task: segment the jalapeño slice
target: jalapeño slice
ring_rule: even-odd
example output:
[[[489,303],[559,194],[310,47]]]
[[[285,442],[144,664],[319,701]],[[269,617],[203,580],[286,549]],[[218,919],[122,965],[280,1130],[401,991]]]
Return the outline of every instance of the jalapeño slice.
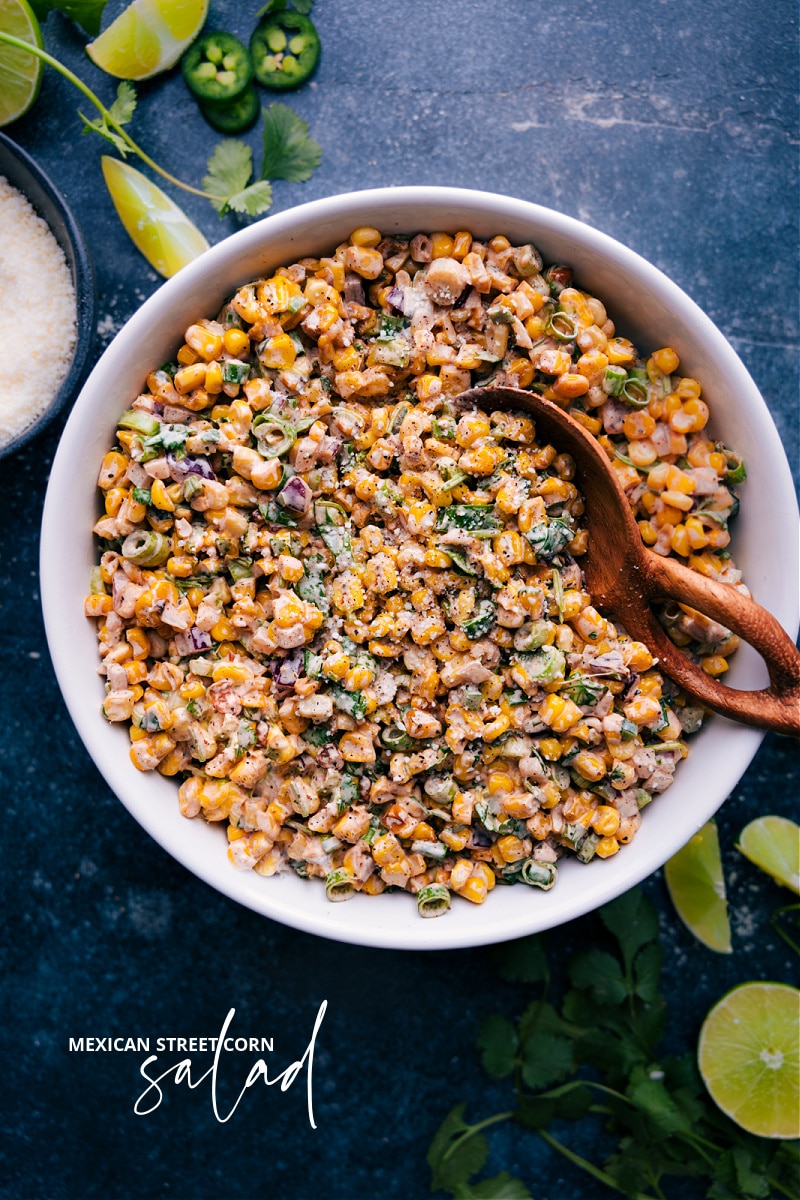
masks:
[[[232,135],[243,132],[251,127],[258,117],[260,105],[255,87],[251,83],[240,95],[227,102],[200,102],[201,112],[210,125],[223,134]]]
[[[309,78],[316,66],[320,55],[320,40],[316,29],[311,20],[304,15],[289,9],[266,16],[257,27],[250,40],[250,51],[256,80],[265,87],[274,90],[285,90],[299,86]]]
[[[235,36],[224,32],[212,32],[198,39],[185,54],[182,61],[182,74],[187,87],[202,102],[228,102],[242,93],[250,82],[252,75],[252,67],[247,49]]]

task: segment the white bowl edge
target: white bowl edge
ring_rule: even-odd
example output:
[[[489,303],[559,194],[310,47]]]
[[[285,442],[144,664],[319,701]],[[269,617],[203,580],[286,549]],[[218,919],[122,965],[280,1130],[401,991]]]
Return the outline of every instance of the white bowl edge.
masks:
[[[173,355],[186,325],[200,315],[212,315],[237,285],[306,254],[332,249],[358,225],[373,224],[385,232],[467,228],[481,238],[501,232],[515,240],[535,242],[547,261],[574,265],[577,284],[599,296],[618,325],[646,351],[671,343],[681,356],[681,371],[698,377],[712,406],[712,429],[724,429],[726,443],[743,451],[749,467],[741,514],[734,527],[733,554],[754,594],[793,635],[798,628],[797,547],[785,539],[797,525],[797,503],[782,445],[763,399],[730,345],[697,305],[651,264],[604,234],[559,213],[501,195],[446,188],[408,187],[364,191],[312,202],[265,219],[227,238],[164,284],[131,318],[102,356],[75,403],[54,460],[44,508],[41,547],[42,602],[47,636],[59,685],[77,730],[104,778],[139,823],[178,861],[219,891],[254,910],[290,926],[336,940],[396,949],[447,949],[501,941],[552,927],[588,912],[648,877],[713,815],[738,782],[759,746],[763,734],[715,716],[695,739],[671,789],[648,808],[636,840],[613,859],[587,865],[564,862],[554,889],[497,888],[481,908],[456,901],[446,917],[421,922],[410,896],[357,897],[345,904],[328,904],[321,885],[291,876],[266,879],[230,867],[221,830],[180,817],[174,780],[139,773],[129,760],[127,733],[102,721],[94,621],[73,619],[86,591],[95,551],[90,536],[77,540],[73,514],[77,509],[87,534],[95,516],[97,466],[112,440],[116,418],[142,388],[147,369]],[[759,657],[748,646],[737,653],[729,678],[739,687],[762,687],[767,679]],[[640,301],[643,286],[650,297],[645,311]]]

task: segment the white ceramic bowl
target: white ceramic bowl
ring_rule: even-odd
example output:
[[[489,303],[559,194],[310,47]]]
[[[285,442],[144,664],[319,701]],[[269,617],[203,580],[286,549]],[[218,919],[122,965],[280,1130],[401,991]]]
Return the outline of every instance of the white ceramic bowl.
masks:
[[[713,411],[712,432],[746,455],[748,473],[733,539],[734,556],[756,598],[771,609],[793,635],[797,629],[796,500],[782,446],[764,402],[739,359],[714,325],[676,285],[631,250],[576,220],[523,201],[468,190],[410,187],[352,193],[314,202],[263,220],[224,240],[161,287],[129,321],[102,356],[74,406],[53,466],[44,511],[41,551],[42,596],[47,635],[60,687],[79,733],[105,779],[140,824],[174,857],[213,887],[254,910],[283,923],[333,939],[381,947],[429,949],[473,946],[517,937],[564,923],[612,899],[655,871],[718,809],[744,772],[762,739],[758,732],[714,716],[693,743],[690,758],[679,767],[675,784],[648,808],[636,840],[610,861],[564,861],[555,887],[546,893],[523,885],[496,888],[482,907],[456,901],[441,919],[420,920],[411,896],[357,897],[344,904],[329,904],[320,883],[286,875],[266,879],[230,866],[222,829],[180,816],[174,780],[138,772],[129,761],[127,730],[101,718],[102,682],[98,676],[95,623],[80,616],[95,552],[90,531],[97,514],[97,466],[112,441],[117,417],[142,388],[148,369],[174,356],[186,327],[198,316],[212,316],[236,286],[302,257],[330,251],[360,225],[374,225],[386,233],[468,229],[483,239],[502,232],[515,242],[534,241],[548,261],[573,266],[577,284],[602,298],[615,322],[644,352],[668,344],[679,352],[682,372],[700,380]],[[759,657],[747,647],[736,654],[729,678],[738,687],[761,687],[768,681]]]

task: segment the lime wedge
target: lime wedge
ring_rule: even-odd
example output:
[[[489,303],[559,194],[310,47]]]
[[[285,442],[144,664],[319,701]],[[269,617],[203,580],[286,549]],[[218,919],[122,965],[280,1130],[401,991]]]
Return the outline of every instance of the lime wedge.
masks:
[[[37,96],[43,71],[43,62],[33,55],[14,47],[0,42],[0,127],[6,126],[27,112]],[[43,47],[43,42],[39,22],[26,0],[0,0],[0,31],[6,33],[37,47]]]
[[[694,936],[710,949],[720,953],[731,953],[731,937],[716,823],[710,821],[664,866],[665,879],[672,901],[678,915]]]
[[[86,46],[86,52],[98,67],[116,77],[131,80],[147,79],[173,66],[200,31],[206,19],[209,0],[134,0],[97,39]]]
[[[769,815],[755,819],[741,833],[737,848],[743,855],[782,885],[800,895],[800,827],[790,819],[778,816]]]
[[[788,985],[772,983],[745,983],[728,992],[709,1013],[701,1029],[698,1050],[698,1063],[701,1075],[713,1100],[730,1119],[749,1132],[760,1137],[794,1139],[800,1137],[800,991]]]
[[[154,269],[167,278],[171,276],[210,247],[208,241],[181,209],[159,188],[140,172],[122,161],[104,155],[101,160],[104,178],[117,212],[129,236]]]

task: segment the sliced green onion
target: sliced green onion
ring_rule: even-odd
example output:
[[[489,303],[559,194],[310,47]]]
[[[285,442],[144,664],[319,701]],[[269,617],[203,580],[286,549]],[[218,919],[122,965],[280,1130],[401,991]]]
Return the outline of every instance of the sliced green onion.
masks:
[[[408,414],[411,410],[411,406],[406,402],[401,402],[396,407],[391,419],[388,431],[390,435],[398,432],[403,422]]]
[[[725,481],[729,483],[735,484],[743,482],[746,477],[746,467],[744,461],[740,455],[722,446],[721,451],[724,455],[726,459],[726,470],[724,474]]]
[[[540,863],[531,858],[524,862],[520,872],[520,879],[525,883],[532,886],[536,886],[544,890],[549,890],[556,883],[557,867],[552,863]]]
[[[603,384],[603,389],[607,394],[614,395],[619,395],[627,379],[627,373],[622,367],[611,365],[606,368]]]
[[[102,569],[98,564],[91,569],[90,576],[90,593],[94,595],[97,594],[106,594],[106,589],[102,574]]]
[[[151,504],[151,493],[149,489],[134,487],[132,490],[132,498],[135,502],[143,504],[147,506]]]
[[[442,916],[450,908],[450,891],[442,884],[435,883],[423,887],[417,895],[418,912],[421,917],[428,918]]]
[[[650,398],[648,390],[645,384],[639,379],[629,377],[623,385],[619,394],[625,403],[634,408],[639,409],[647,406]]]
[[[358,412],[348,408],[344,405],[331,406],[330,414],[334,415],[341,413],[345,414],[355,421],[360,428],[364,430],[366,426],[365,418]]]
[[[182,495],[185,500],[189,501],[202,491],[203,487],[201,479],[196,474],[191,474],[186,477],[183,486]]]
[[[172,540],[157,532],[138,530],[128,535],[122,545],[121,552],[124,557],[139,566],[151,567],[158,566],[165,562],[172,552]]]
[[[413,841],[411,847],[412,853],[419,853],[424,856],[438,860],[442,860],[447,856],[448,848],[442,843],[438,841],[431,841],[420,840]]]
[[[407,750],[413,747],[413,740],[401,726],[397,725],[390,725],[382,729],[380,735],[380,740],[383,746],[393,751]]]
[[[565,311],[557,311],[550,318],[546,327],[547,332],[557,340],[566,342],[574,340],[578,331],[578,324],[575,317]]]
[[[131,409],[127,409],[117,422],[117,427],[133,431],[148,437],[155,435],[160,430],[160,422],[153,416],[147,412]]]
[[[508,308],[502,305],[498,305],[487,310],[487,315],[492,322],[496,324],[501,324],[509,326],[513,325],[514,313]]]
[[[438,803],[450,803],[458,793],[458,787],[450,776],[428,776],[423,785],[425,794]]]
[[[338,868],[327,875],[325,882],[326,898],[332,902],[340,902],[350,899],[355,893],[354,883],[355,879],[353,872],[346,868]]]
[[[260,453],[266,457],[280,457],[290,449],[296,440],[296,431],[295,426],[271,414],[267,415],[262,414],[263,420],[256,419],[253,423],[253,433],[256,439]]]
[[[234,581],[238,581],[242,579],[249,578],[253,575],[253,564],[250,559],[242,558],[228,560],[227,567],[231,576]]]
[[[452,564],[459,573],[475,577],[478,573],[472,566],[469,560],[466,550],[462,547],[458,547],[440,543],[439,549],[451,559]]]
[[[589,833],[581,844],[577,852],[577,856],[580,861],[587,864],[595,855],[597,846],[599,842],[599,836],[595,833]]]
[[[679,750],[684,758],[688,756],[688,747],[684,741],[674,740],[676,741],[669,741],[658,744],[654,744],[648,747],[657,753],[659,752]]]
[[[226,360],[221,363],[221,368],[223,383],[230,384],[243,384],[249,378],[250,372],[250,364],[237,360]]]

